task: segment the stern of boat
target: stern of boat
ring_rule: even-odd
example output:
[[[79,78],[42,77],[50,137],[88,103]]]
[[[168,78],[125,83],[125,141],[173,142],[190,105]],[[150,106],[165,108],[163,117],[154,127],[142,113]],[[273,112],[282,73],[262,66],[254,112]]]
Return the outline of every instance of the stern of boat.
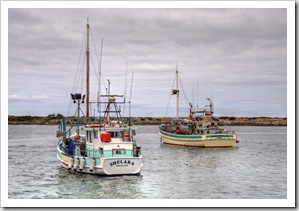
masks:
[[[125,174],[128,175],[133,174],[131,175],[140,174],[141,169],[143,164],[142,163],[142,156],[139,157],[125,158],[102,158],[103,170],[104,174],[109,175],[121,175]]]

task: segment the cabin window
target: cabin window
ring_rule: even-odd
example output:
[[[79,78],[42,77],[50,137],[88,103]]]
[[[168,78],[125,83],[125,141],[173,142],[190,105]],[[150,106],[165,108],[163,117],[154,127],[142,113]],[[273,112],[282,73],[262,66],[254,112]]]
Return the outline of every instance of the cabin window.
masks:
[[[111,138],[114,138],[114,132],[108,132],[111,134]]]
[[[93,131],[94,137],[94,139],[98,139],[97,135],[99,134],[96,132],[99,132],[95,130]]]
[[[126,150],[124,149],[113,149],[112,152],[113,155],[118,154],[126,154]]]
[[[115,132],[117,133],[116,136],[118,138],[122,138],[122,132]]]
[[[87,142],[93,143],[92,142],[92,140],[91,133],[92,132],[88,131],[87,130],[86,137]]]
[[[111,138],[122,138],[122,132],[119,132],[115,131],[113,132],[108,132],[111,134]]]

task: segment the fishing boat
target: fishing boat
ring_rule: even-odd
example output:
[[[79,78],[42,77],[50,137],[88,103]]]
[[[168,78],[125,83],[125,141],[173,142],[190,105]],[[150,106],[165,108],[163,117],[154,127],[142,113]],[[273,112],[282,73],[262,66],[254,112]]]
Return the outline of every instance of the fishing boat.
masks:
[[[179,97],[178,80],[178,70],[176,70],[176,88],[172,90],[172,94],[176,96],[176,117],[171,124],[161,124],[159,127],[159,132],[161,139],[164,144],[192,147],[215,148],[221,148],[234,147],[240,141],[237,137],[234,131],[230,131],[226,130],[219,125],[220,121],[214,114],[214,107],[213,102],[211,98],[207,98],[210,104],[202,108],[193,108],[192,103],[189,103],[190,108],[190,112],[189,117],[185,118],[179,119],[178,114],[178,101]]]
[[[125,95],[114,95],[110,93],[110,82],[108,79],[109,85],[106,93],[99,95],[97,102],[90,102],[89,95],[89,62],[90,58],[89,41],[89,32],[90,28],[89,23],[87,19],[86,32],[86,55],[85,59],[86,65],[86,94],[76,93],[71,93],[71,100],[77,105],[75,115],[63,118],[56,135],[59,140],[57,146],[57,157],[62,167],[71,172],[75,172],[99,175],[140,175],[142,163],[141,147],[137,146],[136,141],[134,137],[138,128],[132,125],[131,118],[124,118],[121,114],[120,104],[125,104]],[[90,116],[90,105],[93,103],[98,105],[99,117]],[[82,104],[86,104],[86,115],[79,115],[83,113],[81,108]]]

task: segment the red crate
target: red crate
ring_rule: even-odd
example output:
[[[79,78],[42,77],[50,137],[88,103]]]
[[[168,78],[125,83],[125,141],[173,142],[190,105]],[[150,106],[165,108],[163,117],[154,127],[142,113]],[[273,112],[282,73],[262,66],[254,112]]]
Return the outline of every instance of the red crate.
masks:
[[[110,142],[111,140],[111,134],[106,132],[102,132],[101,135],[101,141],[104,142]]]

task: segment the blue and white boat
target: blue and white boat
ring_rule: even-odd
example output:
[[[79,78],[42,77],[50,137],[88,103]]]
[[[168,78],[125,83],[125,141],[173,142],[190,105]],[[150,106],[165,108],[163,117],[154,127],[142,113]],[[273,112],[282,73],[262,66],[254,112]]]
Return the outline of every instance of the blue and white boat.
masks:
[[[123,118],[118,104],[125,103],[125,100],[120,101],[116,100],[125,96],[121,95],[114,95],[110,94],[110,81],[108,92],[100,96],[98,102],[95,103],[106,106],[97,118],[89,116],[90,111],[89,106],[92,102],[89,102],[89,23],[87,22],[86,28],[87,33],[86,66],[87,77],[86,82],[86,102],[85,96],[80,93],[71,94],[72,101],[77,104],[76,115],[71,117],[63,117],[60,128],[57,132],[57,136],[59,139],[57,146],[57,157],[62,167],[72,172],[76,172],[100,175],[139,175],[142,167],[142,162],[141,147],[137,146],[134,136],[136,135],[137,128],[131,124],[131,118]],[[86,107],[86,115],[79,115],[83,113],[80,106],[85,103]]]

